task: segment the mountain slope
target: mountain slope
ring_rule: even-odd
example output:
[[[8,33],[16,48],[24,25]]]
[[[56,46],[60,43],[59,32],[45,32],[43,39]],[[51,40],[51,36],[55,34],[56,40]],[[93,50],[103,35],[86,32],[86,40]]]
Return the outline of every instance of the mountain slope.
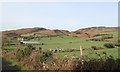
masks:
[[[69,31],[65,30],[52,30],[38,27],[34,27],[36,28],[26,28],[15,30],[4,31],[3,30],[2,35],[7,36],[18,36],[24,34],[29,34],[27,33],[32,34],[30,33],[36,34],[40,34],[53,35],[66,35],[70,33]]]
[[[118,28],[116,27],[88,27],[90,28],[86,28],[80,29],[79,30],[72,32],[76,34],[76,36],[81,37],[92,37],[97,34],[106,32],[110,32],[117,31]]]
[[[76,37],[92,37],[97,34],[106,32],[110,32],[117,31],[118,28],[116,27],[92,27],[79,29],[73,32],[70,32],[66,30],[52,30],[44,28],[36,27],[32,28],[26,28],[15,30],[3,31],[2,34],[4,36],[10,37],[13,36],[19,36],[23,34],[32,34],[30,33],[34,34],[38,34],[53,35],[66,35]]]

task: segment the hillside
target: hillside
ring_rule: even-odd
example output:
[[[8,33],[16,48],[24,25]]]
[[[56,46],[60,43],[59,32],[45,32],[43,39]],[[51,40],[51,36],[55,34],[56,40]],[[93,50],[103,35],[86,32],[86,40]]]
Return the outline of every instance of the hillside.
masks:
[[[34,34],[40,34],[53,35],[66,35],[71,32],[67,31],[68,30],[52,30],[44,28],[36,27],[34,28],[26,28],[15,30],[3,31],[2,34],[4,36],[18,36],[24,34],[28,34],[29,32],[29,34],[33,33]]]
[[[78,29],[79,30],[72,32],[75,33],[77,37],[92,37],[97,34],[107,32],[112,32],[117,31],[118,28],[116,27],[88,27],[90,28],[86,28]]]
[[[117,68],[115,66],[118,61],[117,62],[118,56],[118,47],[120,47],[120,45],[118,42],[118,33],[116,30],[118,29],[115,27],[95,27],[80,29],[76,31],[72,32],[71,32],[64,30],[53,30],[42,28],[37,28],[27,28],[15,30],[7,31],[2,32],[7,36],[5,38],[3,35],[4,39],[2,41],[2,45],[3,57],[6,59],[10,58],[9,59],[13,60],[13,62],[23,65],[24,68],[27,67],[33,70],[43,70],[41,69],[50,70],[65,70],[72,69],[74,70],[82,68],[80,66],[85,69],[100,69],[106,68],[106,69],[110,68],[114,68],[110,66],[114,66],[116,70]],[[82,64],[81,66],[80,64],[82,59],[83,60],[84,60]],[[17,40],[21,38],[24,38],[24,40]],[[111,64],[111,60],[114,61],[112,65],[109,64]],[[21,35],[21,37],[18,36]],[[90,37],[92,38],[87,38]],[[82,50],[82,55],[81,53]]]
[[[3,31],[2,34],[4,36],[18,36],[24,34],[32,34],[30,33],[35,34],[41,34],[45,35],[43,34],[48,35],[66,35],[76,37],[91,37],[97,34],[107,32],[112,32],[117,30],[117,27],[92,27],[79,29],[73,32],[70,32],[66,30],[52,30],[44,28],[36,27],[32,28],[26,28],[15,30]]]

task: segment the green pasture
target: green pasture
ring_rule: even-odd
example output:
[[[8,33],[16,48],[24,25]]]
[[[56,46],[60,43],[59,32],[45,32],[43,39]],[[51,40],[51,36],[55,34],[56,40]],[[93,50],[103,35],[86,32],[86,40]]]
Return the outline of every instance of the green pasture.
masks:
[[[96,50],[91,51],[88,49],[92,47],[90,46],[99,46],[103,47],[104,43],[108,43],[110,42],[99,41],[86,41],[90,39],[91,38],[81,38],[77,37],[61,36],[57,36],[55,37],[48,37],[37,39],[32,39],[28,41],[31,41],[36,42],[43,43],[43,45],[35,45],[36,49],[37,48],[41,47],[43,50],[56,49],[72,48],[79,48],[81,45],[83,50],[84,48],[85,50],[83,54],[88,56],[91,57],[97,57],[96,52],[99,53],[103,52],[104,51],[109,55],[111,55],[116,58],[117,56],[118,58],[117,50],[119,49],[115,48],[110,49],[104,48],[106,49]],[[78,56],[80,55],[79,51],[75,52],[69,52],[59,53],[58,56],[62,57],[66,55],[71,56]],[[113,34],[113,38],[109,40],[111,41],[111,42],[116,43],[118,39],[118,32],[107,32],[103,34]],[[25,46],[9,46],[7,47],[4,48],[8,51],[11,51],[18,48],[25,48]],[[99,35],[98,37],[100,37]],[[93,38],[95,38],[94,36]]]
[[[82,46],[84,48],[90,48],[92,46],[101,46],[106,42],[99,42],[89,41],[85,41],[89,38],[80,38],[76,37],[62,36],[63,37],[58,36],[57,37],[43,38],[39,39],[41,40],[32,39],[31,41],[37,41],[41,43],[44,43],[44,45],[36,46],[38,47],[42,47],[44,49],[50,49],[63,48],[79,48],[79,46]]]
[[[105,53],[104,55],[103,52],[106,52],[106,55],[107,57],[111,55],[112,57],[116,59],[117,57],[118,59],[118,48],[111,48],[113,49],[108,49],[96,50],[88,51],[90,50],[86,51],[83,51],[83,56],[89,58],[98,58],[103,57],[101,58],[105,57]],[[65,52],[57,53],[56,56],[61,57],[65,57],[66,56],[71,57],[75,56],[73,57],[80,57],[80,51],[77,51],[73,52]]]

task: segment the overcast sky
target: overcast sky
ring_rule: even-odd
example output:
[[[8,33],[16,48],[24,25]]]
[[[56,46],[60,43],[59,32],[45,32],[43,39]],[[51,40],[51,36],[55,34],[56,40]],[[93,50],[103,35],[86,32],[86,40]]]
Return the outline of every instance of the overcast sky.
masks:
[[[116,2],[30,2],[32,3],[26,2],[10,2],[6,3],[2,3],[2,21],[2,25],[1,30],[17,29],[29,27],[43,27],[51,29],[61,29],[73,31],[78,29],[81,28],[97,26],[118,26],[118,3]]]

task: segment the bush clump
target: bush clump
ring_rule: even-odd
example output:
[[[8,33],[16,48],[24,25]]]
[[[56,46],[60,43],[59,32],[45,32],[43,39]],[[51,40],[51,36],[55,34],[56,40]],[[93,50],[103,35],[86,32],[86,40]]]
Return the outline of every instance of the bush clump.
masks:
[[[40,51],[39,55],[37,56],[37,60],[39,63],[43,63],[44,62],[45,63],[53,59],[53,53],[50,51]]]
[[[105,42],[104,47],[109,48],[114,48],[114,45],[111,43],[106,43]]]
[[[120,47],[120,43],[116,43],[115,46]]]
[[[25,56],[29,56],[34,48],[32,45],[28,45],[27,47],[23,49],[19,49],[16,51],[16,55],[17,59],[19,59]]]
[[[16,51],[16,58],[19,59],[24,56],[24,51],[19,49]]]
[[[99,46],[91,46],[92,49],[96,50],[103,49],[103,47]]]

